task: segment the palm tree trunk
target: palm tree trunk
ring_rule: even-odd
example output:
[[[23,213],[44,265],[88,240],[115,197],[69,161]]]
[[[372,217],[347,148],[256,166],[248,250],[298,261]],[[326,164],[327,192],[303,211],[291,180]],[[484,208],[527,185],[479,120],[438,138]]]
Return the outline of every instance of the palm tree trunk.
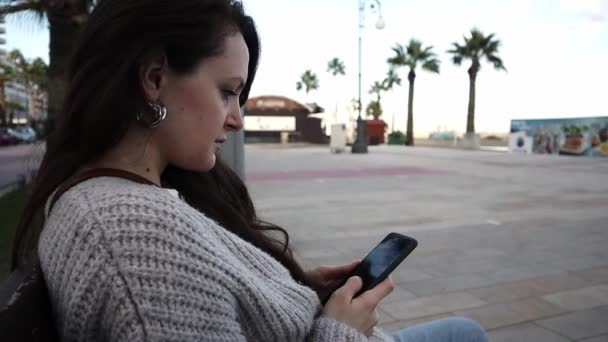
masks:
[[[408,104],[407,130],[406,133],[406,145],[410,146],[414,146],[414,142],[413,125],[414,127],[413,118],[413,110],[414,88],[414,84],[416,75],[413,69],[410,69],[408,76],[409,85]]]
[[[466,132],[473,134],[475,133],[475,105],[476,83],[476,79],[477,73],[479,69],[479,62],[474,61],[468,71],[470,83],[469,88],[469,98],[467,120],[467,128]]]
[[[69,60],[71,53],[80,31],[88,17],[88,8],[86,0],[68,0],[70,1],[52,2],[48,3],[47,13],[49,20],[50,47],[49,70],[48,97],[48,115],[45,133],[47,134],[54,129],[59,118],[67,88],[67,76]]]
[[[0,110],[1,118],[0,116],[1,123],[4,127],[7,123],[7,118],[6,103],[4,87],[5,87],[5,80],[2,78],[0,78]]]

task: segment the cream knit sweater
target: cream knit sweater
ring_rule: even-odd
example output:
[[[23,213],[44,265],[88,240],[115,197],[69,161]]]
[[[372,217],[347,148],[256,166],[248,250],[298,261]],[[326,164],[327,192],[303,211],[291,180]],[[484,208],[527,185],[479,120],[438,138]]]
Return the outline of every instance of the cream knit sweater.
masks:
[[[314,291],[295,282],[283,266],[267,254],[223,228],[164,189],[119,178],[99,177],[80,183],[64,194],[56,203],[47,220],[41,236],[38,251],[53,306],[56,322],[62,341],[305,341],[388,341],[392,339],[377,329],[370,339],[343,323],[319,316],[321,305]]]

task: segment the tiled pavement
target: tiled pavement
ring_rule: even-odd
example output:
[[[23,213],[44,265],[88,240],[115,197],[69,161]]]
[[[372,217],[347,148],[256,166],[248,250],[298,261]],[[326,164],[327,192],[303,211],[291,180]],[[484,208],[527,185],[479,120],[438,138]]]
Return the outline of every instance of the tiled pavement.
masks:
[[[420,243],[419,248],[393,273],[396,289],[380,306],[381,326],[389,331],[433,319],[454,315],[470,317],[479,321],[488,330],[492,341],[567,341],[608,342],[608,160],[546,156],[518,156],[499,153],[436,149],[430,148],[372,147],[367,155],[332,155],[326,147],[280,148],[276,146],[250,145],[246,149],[248,182],[261,217],[285,227],[289,231],[296,252],[306,266],[346,263],[361,257],[387,233],[394,231],[415,237]]]

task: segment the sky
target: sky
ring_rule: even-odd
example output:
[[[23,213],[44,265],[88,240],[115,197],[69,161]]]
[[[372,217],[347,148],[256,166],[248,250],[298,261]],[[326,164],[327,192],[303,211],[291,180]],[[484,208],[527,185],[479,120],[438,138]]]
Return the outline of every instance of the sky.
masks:
[[[372,83],[383,79],[388,69],[387,58],[392,57],[394,44],[407,44],[411,38],[419,39],[426,45],[431,45],[441,61],[440,75],[418,70],[415,84],[414,119],[416,135],[422,136],[439,129],[461,133],[465,130],[468,98],[468,62],[456,67],[446,52],[453,42],[463,42],[463,36],[475,27],[487,34],[494,33],[501,42],[500,53],[508,72],[494,70],[490,64],[483,64],[477,80],[476,127],[478,132],[493,133],[508,133],[511,119],[608,116],[608,0],[381,0],[381,12],[386,24],[382,31],[375,28],[378,13],[368,7],[375,1],[368,0],[362,39],[362,101],[365,106],[373,97],[367,93]],[[246,9],[256,22],[262,42],[262,54],[259,71],[250,95],[282,95],[304,102],[316,102],[326,109],[329,120],[347,121],[354,118],[347,109],[351,99],[358,96],[358,0],[243,0]],[[44,25],[24,24],[15,17],[7,20],[7,49],[18,48],[29,58],[41,57],[48,61],[48,32]],[[404,131],[406,126],[407,100],[407,70],[401,68],[402,86],[382,96],[384,119],[392,129]],[[297,91],[295,86],[301,74],[309,68],[320,78],[320,90],[307,94]],[[346,64],[346,76],[336,78],[327,73],[327,62],[336,56]]]

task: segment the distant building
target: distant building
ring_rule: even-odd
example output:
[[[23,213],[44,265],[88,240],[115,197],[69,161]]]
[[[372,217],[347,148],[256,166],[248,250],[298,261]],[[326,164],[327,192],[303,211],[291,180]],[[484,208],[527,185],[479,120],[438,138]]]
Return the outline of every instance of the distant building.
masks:
[[[5,17],[2,15],[0,15],[0,55],[6,55],[5,44],[6,46],[6,40],[5,36],[6,32],[5,23]]]
[[[13,119],[18,123],[23,123],[27,122],[29,116],[30,110],[30,99],[27,92],[26,88],[21,82],[10,80],[12,81],[6,81],[4,85],[5,100],[6,104],[11,102],[18,105],[20,109],[13,109],[14,113]]]
[[[45,91],[41,93],[39,93],[32,97],[32,108],[31,115],[32,119],[37,120],[46,120],[48,112],[48,95]]]
[[[6,108],[7,111],[13,114],[14,123],[19,124],[25,124],[31,121],[43,121],[47,118],[48,96],[45,92],[39,92],[36,86],[28,91],[26,85],[21,81],[14,79],[2,79],[0,82],[0,108]],[[6,65],[15,67],[7,57],[6,51],[0,49],[0,62]],[[2,47],[4,40],[2,36],[4,29],[2,25],[4,19],[0,19],[0,47]],[[12,109],[6,107],[9,102],[15,105]]]
[[[315,104],[303,104],[283,96],[261,96],[251,98],[247,101],[244,107],[244,119],[245,143],[262,142],[268,143],[293,142],[326,143],[327,139],[321,127],[321,119],[310,115],[324,112],[324,109]]]

